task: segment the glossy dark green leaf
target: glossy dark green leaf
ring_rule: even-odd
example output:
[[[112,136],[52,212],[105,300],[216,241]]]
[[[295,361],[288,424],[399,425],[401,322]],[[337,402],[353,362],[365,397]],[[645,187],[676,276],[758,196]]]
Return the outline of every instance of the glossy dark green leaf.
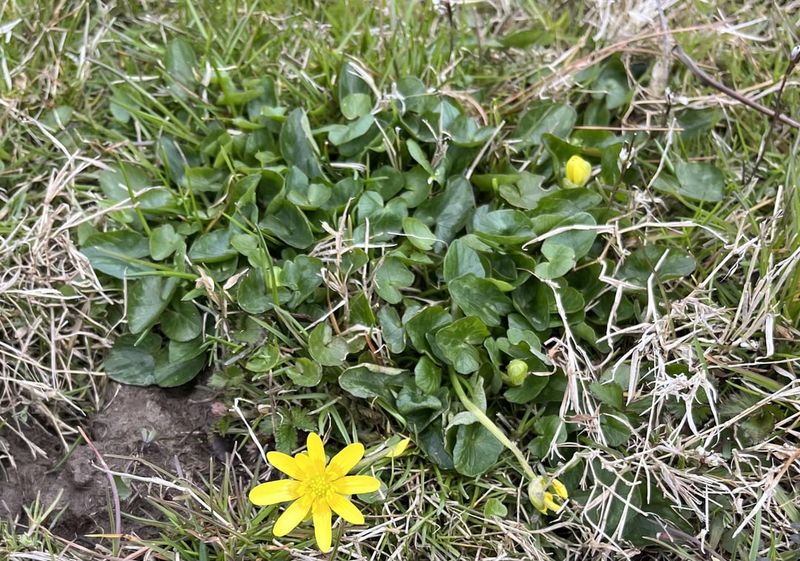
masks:
[[[549,194],[553,190],[543,188],[542,184],[545,180],[544,176],[527,173],[523,173],[515,182],[507,184],[502,184],[498,187],[500,196],[513,206],[524,209],[529,210],[536,208],[540,199]]]
[[[300,249],[305,249],[315,241],[308,219],[295,205],[285,200],[280,200],[269,206],[268,213],[258,225],[266,231],[290,246]]]
[[[189,249],[188,256],[193,262],[204,263],[215,263],[225,261],[237,256],[238,252],[231,244],[231,231],[228,229],[217,229],[202,235],[195,240]]]
[[[490,280],[479,278],[471,273],[460,277],[450,282],[448,287],[454,303],[467,315],[479,318],[488,326],[499,326],[502,318],[512,310],[511,300]]]
[[[441,369],[428,357],[423,355],[417,364],[414,371],[414,378],[416,386],[422,391],[429,394],[435,392],[441,386],[442,376]]]
[[[149,238],[149,248],[152,258],[157,261],[164,260],[177,250],[183,246],[183,237],[178,234],[172,225],[168,223],[152,229]]]
[[[135,232],[124,230],[119,230],[95,234],[86,239],[81,251],[88,259],[94,269],[116,278],[123,279],[130,274],[152,271],[153,268],[146,259],[149,254],[149,246],[147,238]]]
[[[197,65],[197,57],[190,43],[186,40],[182,38],[177,38],[170,41],[167,45],[165,51],[164,65],[169,76],[186,87],[190,87],[196,82],[194,71]],[[178,88],[174,91],[181,91]]]
[[[443,262],[443,273],[445,281],[449,283],[457,278],[467,274],[472,274],[477,277],[482,278],[486,277],[486,270],[478,252],[473,249],[462,237],[453,241],[449,246]]]
[[[437,346],[448,363],[452,365],[456,371],[462,374],[467,374],[477,371],[482,363],[480,352],[474,346],[480,345],[490,333],[482,321],[477,317],[466,317],[458,320],[436,332],[435,339]]]
[[[320,383],[322,376],[322,369],[318,363],[307,358],[299,358],[295,360],[295,365],[290,367],[285,370],[286,375],[291,379],[294,384],[303,387],[314,387]]]
[[[545,376],[528,375],[522,385],[508,388],[504,394],[507,401],[511,403],[523,404],[531,402],[540,394],[547,384],[549,379]]]
[[[472,186],[464,177],[457,177],[449,180],[443,193],[436,196],[420,206],[415,214],[416,218],[433,227],[435,236],[439,241],[436,245],[437,251],[445,244],[450,243],[456,235],[467,223],[475,206],[475,200]]]
[[[170,308],[165,311],[161,320],[161,329],[167,337],[174,341],[184,342],[192,340],[198,337],[202,331],[202,317],[199,312],[196,305],[190,301],[179,301],[172,304]]]
[[[140,344],[136,345],[137,337],[129,335],[118,337],[103,363],[103,368],[111,379],[120,383],[139,386],[148,386],[156,383],[155,372],[155,355],[160,347],[160,340],[156,335],[148,334]]]
[[[381,329],[383,340],[390,352],[397,354],[402,353],[406,346],[403,326],[398,313],[392,306],[382,306],[378,312],[377,316]]]
[[[486,472],[495,465],[500,454],[504,450],[504,446],[484,427],[479,422],[467,425],[458,426],[455,445],[453,449],[453,458],[455,469],[463,475],[470,477],[476,477]]]
[[[520,118],[519,123],[513,137],[521,140],[516,146],[523,147],[540,145],[544,134],[548,133],[560,138],[568,137],[577,119],[577,114],[574,108],[565,104],[548,101],[538,101]]]
[[[364,365],[347,369],[339,378],[340,387],[355,397],[370,399],[378,397],[390,404],[394,403],[394,392],[407,383],[410,379],[408,372],[400,372],[393,374],[378,372]]]
[[[423,251],[430,251],[437,240],[432,231],[419,219],[412,217],[407,217],[403,219],[403,230],[409,242],[417,248]]]
[[[415,314],[408,319],[404,318],[405,324],[405,330],[414,347],[420,352],[430,352],[430,347],[427,341],[428,334],[433,335],[436,330],[451,322],[451,317],[441,306],[428,306]]]
[[[654,272],[656,282],[663,282],[687,276],[694,272],[696,265],[694,258],[684,250],[677,248],[669,248],[652,244],[638,249],[628,256],[619,271],[619,275],[622,279],[642,287],[646,287],[648,279]],[[667,256],[663,258],[664,252],[668,252]],[[660,265],[656,273],[656,265]]]
[[[680,162],[675,167],[675,172],[680,186],[678,191],[680,195],[689,199],[707,202],[718,202],[724,199],[725,180],[721,171],[711,164],[700,162]]]
[[[538,277],[544,280],[550,280],[558,278],[562,276],[572,269],[575,265],[575,252],[571,247],[555,244],[551,244],[542,247],[542,252],[547,261],[539,264],[535,267],[535,272]]]
[[[349,351],[346,341],[341,337],[334,335],[331,327],[327,322],[317,325],[311,332],[308,339],[308,350],[312,357],[320,364],[324,366],[338,366],[343,363]]]
[[[161,320],[161,316],[169,303],[177,286],[177,279],[157,276],[150,276],[128,281],[127,290],[127,317],[128,327],[131,333],[138,334],[148,329]]]
[[[388,257],[379,266],[375,274],[375,288],[378,295],[386,301],[392,304],[398,304],[402,299],[402,295],[400,289],[408,287],[412,285],[415,279],[414,275],[400,260],[393,257]]]
[[[298,167],[306,176],[313,180],[322,175],[319,159],[320,155],[319,149],[313,137],[305,110],[298,108],[291,112],[282,125],[279,140],[282,155],[288,164]]]

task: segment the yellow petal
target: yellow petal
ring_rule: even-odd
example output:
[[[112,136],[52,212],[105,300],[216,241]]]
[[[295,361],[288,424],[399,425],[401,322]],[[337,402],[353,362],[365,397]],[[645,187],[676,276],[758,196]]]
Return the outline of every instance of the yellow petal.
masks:
[[[300,524],[305,518],[311,508],[313,497],[310,495],[303,495],[289,506],[281,515],[277,520],[273,528],[273,536],[280,537],[286,535]]]
[[[295,456],[295,461],[307,478],[315,477],[324,473],[324,464],[317,464],[312,461],[307,453],[300,453]]]
[[[312,508],[313,516],[313,522],[316,541],[319,548],[323,553],[327,553],[331,548],[332,535],[331,510],[327,503],[324,499],[318,499],[314,504]]]
[[[576,187],[583,187],[588,181],[591,178],[592,168],[591,164],[579,156],[573,155],[568,161],[565,167],[565,174],[568,180]]]
[[[386,457],[391,458],[395,458],[404,453],[412,439],[408,438],[405,438],[391,448],[386,455]]]
[[[333,479],[337,479],[347,474],[362,458],[364,454],[364,446],[360,443],[353,443],[346,447],[332,458],[326,469],[326,473]]]
[[[554,502],[554,498],[552,494],[547,491],[544,496],[544,504],[546,508],[551,510],[554,512],[560,512],[561,506]]]
[[[326,458],[322,441],[319,435],[313,432],[310,432],[307,437],[307,447],[308,455],[314,465],[320,465],[324,468],[326,462]]]
[[[281,452],[272,451],[267,454],[268,461],[277,469],[294,479],[301,480],[305,479],[305,475],[304,471],[294,458]]]
[[[353,524],[364,524],[364,519],[363,515],[358,509],[350,500],[343,496],[335,493],[328,494],[328,504],[332,510],[345,520]]]
[[[550,482],[553,489],[560,498],[566,500],[568,497],[568,492],[564,484],[557,479],[554,479]]]
[[[345,476],[333,482],[333,487],[335,492],[344,495],[348,495],[364,493],[368,493],[376,491],[380,488],[380,481],[372,476]]]
[[[281,480],[267,482],[254,487],[249,493],[249,500],[259,506],[266,506],[297,499],[300,495],[300,484],[293,480],[285,479]]]

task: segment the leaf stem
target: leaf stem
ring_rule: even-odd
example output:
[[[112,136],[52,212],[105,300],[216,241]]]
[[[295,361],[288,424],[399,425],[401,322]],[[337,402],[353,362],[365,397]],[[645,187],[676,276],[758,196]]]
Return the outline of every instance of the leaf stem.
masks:
[[[463,406],[476,417],[481,424],[499,441],[509,450],[513,453],[528,478],[532,480],[537,476],[528,463],[527,460],[521,451],[487,415],[474,403],[467,396],[455,371],[450,367],[449,374],[452,385]]]

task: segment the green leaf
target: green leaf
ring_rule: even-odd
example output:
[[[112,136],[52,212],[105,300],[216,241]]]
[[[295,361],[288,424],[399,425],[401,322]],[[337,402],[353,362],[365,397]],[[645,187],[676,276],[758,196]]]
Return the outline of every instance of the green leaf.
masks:
[[[439,328],[451,323],[451,316],[441,306],[428,306],[415,314],[409,318],[404,317],[405,330],[414,347],[421,353],[431,351],[427,341],[428,334],[433,334]]]
[[[388,306],[382,306],[377,314],[382,333],[383,340],[390,352],[396,354],[402,353],[406,346],[403,326],[398,313],[395,308]]]
[[[155,354],[160,346],[160,338],[152,334],[148,334],[140,344],[136,345],[137,336],[125,335],[117,338],[103,363],[103,368],[111,379],[120,383],[139,386],[148,386],[156,383],[155,372]]]
[[[701,162],[681,162],[674,167],[679,184],[678,194],[689,199],[707,202],[718,202],[724,200],[725,180],[723,174],[718,168],[710,164]]]
[[[412,217],[407,217],[403,219],[403,230],[410,243],[417,248],[423,251],[430,251],[433,247],[437,239],[428,227],[419,219]]]
[[[168,75],[178,82],[188,87],[193,85],[195,82],[194,70],[197,65],[197,61],[195,53],[190,43],[184,39],[177,38],[172,40],[167,44],[165,54],[164,64]],[[174,91],[181,91],[178,88]]]
[[[556,244],[542,245],[542,253],[549,260],[545,263],[539,263],[535,269],[535,274],[540,278],[546,280],[550,280],[558,278],[570,271],[575,265],[575,251],[570,247]]]
[[[481,320],[476,317],[466,317],[458,320],[436,332],[435,341],[447,361],[461,374],[468,374],[478,370],[482,363],[479,351],[474,346],[482,343],[489,335],[489,331]]]
[[[531,219],[521,211],[513,209],[504,209],[485,212],[486,207],[481,207],[475,215],[473,223],[475,234],[482,239],[492,242],[512,245],[525,243],[535,237],[535,233],[533,229]]]
[[[623,388],[615,383],[606,383],[592,382],[590,385],[590,390],[593,396],[605,404],[617,410],[622,410],[624,406]]]
[[[308,219],[294,204],[282,199],[270,204],[267,215],[260,221],[259,226],[268,233],[276,237],[290,246],[300,249],[304,249],[314,243],[314,237]]]
[[[170,224],[164,224],[152,229],[149,239],[149,246],[150,254],[154,260],[160,261],[165,259],[177,250],[181,248],[183,244],[183,237],[176,233],[174,227]]]
[[[94,269],[116,278],[123,279],[128,275],[144,272],[152,271],[153,267],[142,259],[149,255],[148,239],[137,233],[123,230],[119,230],[91,235],[84,243],[81,251],[87,258]]]
[[[445,191],[420,206],[414,216],[429,226],[434,225],[434,234],[438,241],[436,245],[437,250],[453,240],[458,232],[466,225],[475,206],[475,200],[472,186],[464,177],[457,177],[448,181]]]
[[[522,404],[528,403],[532,401],[540,394],[547,384],[549,380],[547,376],[528,375],[522,385],[507,389],[504,395],[507,401],[511,403]]]
[[[441,386],[442,374],[441,369],[427,356],[423,355],[419,360],[414,371],[414,378],[416,386],[424,392],[430,394],[435,392]]]
[[[646,287],[650,275],[655,274],[655,282],[664,282],[690,275],[695,269],[696,263],[693,257],[682,249],[665,247],[656,245],[647,245],[636,250],[627,258],[619,271],[620,278],[641,287]],[[655,269],[665,252],[669,252],[661,263],[656,274]]]
[[[515,146],[522,148],[541,144],[543,135],[548,133],[560,138],[568,137],[577,119],[577,112],[569,105],[547,101],[541,101],[534,104],[532,108],[520,118],[519,123],[513,137],[522,141]]]
[[[129,281],[127,287],[127,317],[128,327],[131,333],[136,334],[143,332],[159,321],[163,312],[169,303],[178,283],[173,279],[163,280],[163,277],[155,276],[149,276],[140,279]]]
[[[169,353],[166,349],[162,349],[156,357],[156,366],[154,374],[157,384],[161,387],[176,387],[184,384],[195,378],[205,365],[206,356],[202,353],[187,358],[174,361],[170,359]]]
[[[556,446],[566,441],[567,437],[566,427],[558,415],[548,415],[539,418],[535,421],[534,426],[535,431],[539,434],[530,444],[530,448],[534,455],[539,458],[544,458],[547,454],[551,445]]]
[[[615,415],[605,414],[600,414],[600,426],[608,445],[612,447],[620,446],[626,443],[633,434],[626,423]],[[770,429],[774,427],[774,424],[770,424]]]
[[[299,358],[295,360],[295,365],[286,369],[286,373],[293,383],[302,387],[312,387],[318,385],[322,377],[322,369],[319,364],[307,358]]]
[[[495,498],[489,498],[484,507],[484,516],[488,518],[494,517],[501,518],[501,519],[506,517],[508,513],[508,509],[499,499]]]
[[[499,441],[482,425],[478,423],[459,426],[453,451],[453,459],[456,470],[463,475],[470,477],[475,477],[483,474],[495,465],[500,454],[504,449],[503,444]]]
[[[314,210],[323,206],[330,198],[332,194],[332,190],[329,186],[319,183],[309,183],[307,176],[296,167],[292,167],[287,175],[285,182],[286,194],[286,198],[292,203],[304,210]]]
[[[545,177],[524,172],[514,183],[499,185],[499,195],[511,205],[527,210],[531,210],[536,208],[540,199],[548,194],[553,190],[541,188]]]
[[[352,120],[369,114],[372,108],[372,100],[370,95],[366,93],[353,93],[347,95],[341,100],[340,107],[342,113],[347,119]]]
[[[275,343],[268,343],[258,349],[245,364],[245,368],[250,371],[260,373],[267,372],[274,368],[280,361],[281,355],[279,346]]]
[[[361,365],[348,369],[340,375],[339,380],[340,387],[355,397],[367,399],[380,398],[392,405],[394,401],[393,391],[400,388],[411,379],[407,372],[400,372],[392,374],[377,372],[365,365]]]
[[[453,241],[449,246],[443,262],[443,275],[446,282],[449,283],[458,278],[467,274],[472,274],[478,278],[482,278],[486,277],[486,270],[477,251],[470,247],[463,237]]]
[[[181,186],[194,193],[201,193],[208,192],[215,193],[221,191],[226,182],[227,176],[225,170],[206,167],[194,167],[190,168],[185,168],[182,178],[180,181]]]
[[[297,108],[291,112],[284,122],[281,128],[279,140],[282,155],[289,165],[298,167],[306,176],[312,179],[322,176],[322,172],[319,161],[319,149],[312,135],[308,119],[303,109]]]
[[[448,287],[453,301],[466,315],[478,317],[488,326],[496,326],[500,325],[502,317],[508,314],[512,309],[511,301],[505,296],[495,284],[488,280],[479,278],[471,273],[460,277],[450,282]]]
[[[326,322],[318,325],[311,332],[308,339],[308,350],[312,357],[320,364],[324,366],[338,366],[343,363],[349,351],[347,343],[342,337],[334,336],[330,325]]]
[[[285,421],[278,426],[274,433],[276,450],[286,454],[290,454],[298,447],[298,430],[291,422]]]
[[[375,288],[378,295],[390,304],[396,304],[402,302],[402,295],[399,289],[408,287],[412,285],[415,279],[414,274],[396,258],[388,257],[383,262],[378,268],[375,274]]]
[[[417,162],[431,177],[435,175],[435,172],[427,156],[417,142],[410,138],[406,140],[406,145],[408,149],[409,153],[413,160]]]
[[[613,57],[604,66],[594,84],[593,89],[597,92],[595,96],[605,96],[606,108],[610,110],[620,107],[627,104],[634,92],[628,87],[628,76],[624,65],[619,57]]]
[[[189,249],[188,256],[190,260],[196,263],[217,263],[225,261],[237,256],[238,252],[231,244],[231,231],[227,228],[223,229],[219,229],[203,234],[194,241]]]
[[[577,229],[573,229],[558,234],[545,240],[542,246],[542,251],[546,256],[548,251],[552,251],[549,246],[558,245],[569,247],[573,250],[575,260],[579,259],[587,255],[591,249],[597,234],[597,230],[593,229],[583,230]],[[594,218],[591,214],[584,212],[579,212],[571,215],[554,225],[553,229],[576,225],[595,226],[596,222]]]
[[[161,320],[161,329],[167,337],[174,341],[184,342],[192,340],[199,336],[202,331],[202,318],[194,303],[190,301],[177,301],[165,312]]]

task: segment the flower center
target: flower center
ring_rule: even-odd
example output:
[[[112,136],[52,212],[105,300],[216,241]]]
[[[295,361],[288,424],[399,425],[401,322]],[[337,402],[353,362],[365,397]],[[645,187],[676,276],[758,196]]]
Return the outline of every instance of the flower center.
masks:
[[[324,474],[312,478],[306,481],[307,488],[307,492],[317,498],[323,497],[327,494],[331,487],[330,482]]]

